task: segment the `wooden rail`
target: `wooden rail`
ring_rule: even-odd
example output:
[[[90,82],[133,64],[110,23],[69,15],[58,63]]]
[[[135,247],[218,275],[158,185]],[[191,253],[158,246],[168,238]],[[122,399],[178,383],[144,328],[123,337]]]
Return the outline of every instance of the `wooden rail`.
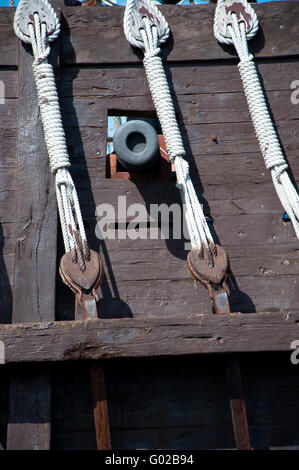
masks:
[[[5,325],[0,325],[0,340],[4,342],[5,348],[5,364],[17,363],[86,360],[143,357],[250,352],[289,351],[293,340],[299,339],[299,313],[261,313],[257,314],[235,314],[219,316],[207,315],[201,315],[187,318],[147,319],[94,319],[86,321],[48,322]]]

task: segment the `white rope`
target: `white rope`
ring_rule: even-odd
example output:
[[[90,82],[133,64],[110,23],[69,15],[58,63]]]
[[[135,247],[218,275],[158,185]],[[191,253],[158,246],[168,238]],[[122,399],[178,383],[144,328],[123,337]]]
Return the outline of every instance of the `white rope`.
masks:
[[[133,32],[134,26],[133,10],[135,5],[135,0],[127,0],[125,10],[123,23],[124,25],[124,31],[127,39],[130,44],[135,47],[139,48],[144,49],[143,41],[141,38],[137,39]],[[165,18],[156,6],[152,0],[142,0],[142,3],[147,9],[155,11],[155,15],[160,25],[163,32],[158,38],[158,45],[162,44],[168,39],[170,30],[167,22]]]
[[[225,4],[225,0],[218,0],[215,16],[214,27],[215,36],[221,42],[227,44],[233,44],[238,54],[240,61],[238,65],[247,101],[254,127],[265,163],[266,168],[270,170],[276,191],[281,203],[291,220],[297,237],[299,240],[299,196],[286,170],[288,167],[282,151],[278,136],[273,124],[268,108],[254,61],[253,55],[249,53],[247,40],[251,38],[256,33],[258,26],[256,15],[253,15],[253,26],[248,35],[244,21],[239,21],[235,13],[231,13],[231,20],[227,22],[227,28],[230,38],[223,36],[220,32],[219,21]],[[244,0],[238,0],[238,3],[242,3],[246,9],[249,7],[253,11],[252,7]]]
[[[233,3],[233,1],[228,2],[227,0],[218,0],[215,11],[214,24],[214,34],[217,40],[222,43],[228,45],[234,44],[233,40],[227,28],[226,13],[225,8]],[[248,40],[252,39],[258,31],[259,27],[258,19],[256,14],[254,10],[250,4],[245,0],[236,0],[236,3],[240,3],[243,5],[245,13],[249,13],[251,18],[250,25],[246,29],[246,36]]]
[[[28,2],[31,0],[20,0],[20,1],[16,10],[14,21],[14,29],[17,36],[25,43],[30,44],[31,42],[31,38],[23,32],[20,26],[20,20],[24,12],[28,6]],[[43,9],[47,12],[54,24],[54,29],[47,33],[47,42],[53,41],[59,36],[60,30],[60,25],[58,17],[50,3],[46,0],[39,0],[39,2],[43,4]]]
[[[89,251],[83,222],[76,190],[72,179],[68,169],[70,163],[67,151],[65,135],[62,123],[60,108],[53,69],[52,65],[48,63],[47,58],[50,52],[49,40],[47,36],[47,27],[45,23],[41,21],[38,13],[34,13],[32,21],[28,25],[29,34],[34,56],[33,68],[42,123],[44,129],[45,139],[49,157],[51,171],[55,176],[56,193],[64,243],[66,252],[73,250],[73,260],[79,263],[81,270],[85,271],[85,260],[89,260]]]
[[[186,220],[192,248],[200,250],[203,245],[213,248],[214,242],[191,180],[189,172],[189,163],[184,159],[185,153],[181,135],[177,121],[173,103],[162,60],[159,55],[160,51],[159,44],[167,39],[164,33],[162,42],[157,29],[147,17],[143,17],[143,27],[140,31],[142,39],[142,44],[138,46],[144,49],[144,65],[149,86],[152,97],[161,126],[167,149],[170,160],[175,163],[178,184],[177,186],[181,192],[183,202],[186,206]],[[128,0],[126,6],[124,21],[124,28],[125,34],[128,40],[132,45],[136,45],[135,37],[133,35],[130,24],[131,19],[130,15],[134,6],[134,0]],[[161,14],[155,5],[151,3],[151,11],[154,11],[156,17],[161,21]],[[167,24],[166,29],[169,35],[169,29]],[[162,16],[164,23],[167,21]]]

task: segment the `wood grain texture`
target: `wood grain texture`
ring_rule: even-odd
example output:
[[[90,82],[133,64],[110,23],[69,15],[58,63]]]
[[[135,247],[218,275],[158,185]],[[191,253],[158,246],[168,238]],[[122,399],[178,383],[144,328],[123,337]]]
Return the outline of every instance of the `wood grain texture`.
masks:
[[[48,172],[48,158],[42,125],[39,114],[37,98],[32,68],[32,55],[20,44],[19,84],[20,94],[18,109],[18,157],[17,180],[16,185],[18,189],[16,202],[17,210],[17,228],[16,232],[17,250],[17,263],[15,269],[14,309],[13,316],[13,322],[53,320],[55,315],[56,240],[57,214],[54,182],[53,175]]]
[[[97,450],[111,450],[111,446],[110,427],[107,400],[106,384],[105,377],[105,370],[103,364],[99,362],[95,362],[90,365],[90,375],[93,403],[93,408],[95,431],[97,443]]]
[[[228,251],[232,276],[231,306],[234,311],[249,312],[270,310],[285,311],[297,309],[299,299],[296,284],[298,261],[297,242],[291,225],[282,221],[283,209],[274,190],[270,173],[266,170],[249,115],[236,64],[218,61],[199,64],[170,64],[167,70],[175,101],[191,171],[191,177],[205,213],[213,218],[213,234]],[[118,197],[125,197],[127,206],[138,202],[146,207],[146,214],[142,222],[149,221],[150,204],[180,204],[180,196],[174,181],[137,184],[131,181],[116,181],[106,178],[105,170],[106,160],[107,115],[115,112],[132,115],[144,112],[153,114],[153,107],[143,69],[135,66],[101,65],[90,67],[67,66],[62,69],[61,83],[64,120],[69,147],[72,155],[72,172],[79,194],[82,211],[91,245],[96,249],[102,246],[106,277],[102,285],[102,299],[99,306],[101,316],[107,318],[114,316],[181,316],[182,307],[187,314],[208,312],[212,306],[203,286],[196,291],[186,268],[185,240],[161,239],[162,230],[158,229],[157,239],[118,240],[118,230],[114,239],[98,240],[95,234],[95,210],[98,205],[104,203],[112,204],[116,215],[129,222],[131,218],[118,208]],[[291,83],[298,75],[298,61],[290,58],[274,58],[270,61],[261,60],[258,65],[276,124],[294,179],[298,182],[298,107],[291,104]],[[59,303],[57,313],[59,319],[71,318],[72,304],[66,290],[62,285],[59,289]]]
[[[15,233],[16,211],[16,171],[17,159],[16,160],[17,123],[18,71],[11,69],[0,68],[0,92],[1,96],[0,105],[0,323],[10,323],[12,315],[12,296],[14,272],[15,252]]]
[[[22,322],[54,320],[55,314],[56,245],[57,241],[56,227],[57,219],[55,192],[52,175],[48,174],[48,158],[40,116],[32,68],[32,54],[20,44],[19,63],[18,139],[17,185],[16,212],[17,223],[16,230],[17,253],[15,267],[13,302],[13,322]],[[21,370],[12,373],[10,385],[10,396],[9,419],[7,434],[7,449],[21,450],[50,449],[51,379],[49,374],[40,370]]]
[[[62,9],[64,19],[63,30],[66,39],[62,46],[62,64],[114,63],[127,64],[140,62],[140,53],[135,53],[125,38],[123,31],[123,7],[116,8],[110,7],[92,7],[81,9],[71,7]],[[199,61],[225,59],[232,59],[235,55],[230,48],[224,50],[218,43],[212,34],[215,5],[202,5],[174,6],[167,5],[159,7],[169,23],[172,35],[170,40],[164,50],[169,52],[167,61]],[[274,2],[270,5],[254,5],[262,28],[252,43],[253,50],[258,57],[278,57],[289,56],[298,54],[296,17],[299,13],[299,5],[293,2],[284,2],[278,5]],[[85,28],[88,22],[90,28]]]
[[[85,322],[66,322],[11,325],[0,326],[0,339],[5,343],[5,363],[93,360],[132,357],[164,356],[237,352],[289,351],[291,342],[297,338],[298,313],[279,314],[269,313],[247,315],[233,314],[226,316],[200,315],[196,317],[183,319],[176,318],[170,319],[145,319],[89,320]]]
[[[18,66],[18,41],[13,29],[13,20],[15,12],[15,8],[0,7],[0,48],[1,52],[0,59],[0,66]]]

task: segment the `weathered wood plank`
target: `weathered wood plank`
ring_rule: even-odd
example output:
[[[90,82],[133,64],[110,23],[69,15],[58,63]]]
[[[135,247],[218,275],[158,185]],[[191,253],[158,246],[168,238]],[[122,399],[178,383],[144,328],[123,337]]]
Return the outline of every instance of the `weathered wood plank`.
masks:
[[[126,357],[146,357],[219,353],[278,351],[290,351],[291,342],[298,338],[297,326],[299,322],[299,313],[289,313],[287,314],[263,313],[247,315],[234,314],[221,316],[207,315],[200,315],[183,319],[131,319],[103,320],[96,319],[83,322],[43,322],[36,324],[0,325],[0,339],[5,343],[5,364],[20,362],[24,363],[37,362],[108,359]]]
[[[186,279],[190,281],[190,274],[186,266],[186,258],[188,251],[184,249],[177,244],[177,248],[172,254],[168,251],[164,240],[160,240],[160,244],[147,246],[146,242],[138,248],[135,245],[135,241],[131,243],[131,247],[127,246],[122,248],[122,240],[119,248],[109,244],[109,256],[111,264],[116,267],[115,278],[119,282],[136,280],[145,281],[149,279],[149,274],[155,275],[156,280],[170,280],[174,281]],[[240,246],[230,245],[225,247],[228,253],[231,269],[235,276],[277,277],[283,275],[299,275],[298,246],[297,241],[292,244],[280,245],[274,250],[272,246],[256,245],[245,246],[241,258],[240,255]],[[108,265],[105,272],[109,273],[109,267]],[[157,264],[159,264],[159,268],[157,271]]]
[[[9,408],[10,409],[7,436],[7,450],[45,450],[50,448],[51,427],[49,409],[50,411],[50,397],[51,383],[49,373],[35,367],[34,369],[15,369],[11,378]]]
[[[18,66],[18,44],[16,36],[13,29],[13,20],[15,12],[15,8],[0,7],[0,48],[1,52],[0,59],[0,66]]]
[[[16,202],[17,212],[17,227],[16,231],[17,251],[15,266],[13,301],[13,322],[22,322],[48,320],[54,320],[55,314],[56,245],[57,241],[56,227],[57,219],[55,192],[52,175],[48,174],[48,159],[40,117],[32,67],[32,56],[20,43],[19,62],[19,97],[18,110],[18,144],[17,185],[18,189]],[[7,449],[29,450],[50,448],[51,380],[49,373],[37,370],[20,370],[12,374],[10,386],[10,404],[7,437]]]
[[[194,185],[198,193],[200,202],[204,205],[204,213],[213,217],[215,221],[222,217],[246,216],[251,217],[256,215],[258,219],[275,217],[279,226],[284,211],[273,186],[273,182],[269,180],[269,172],[261,168],[261,172],[252,170],[248,177],[244,175],[238,183],[238,173],[231,169],[231,180],[226,184],[221,178],[220,169],[224,163],[216,170],[217,165],[215,165],[215,181],[213,181],[213,172],[209,171],[208,159],[198,159],[204,170],[198,179],[194,171],[193,176]],[[108,215],[102,213],[98,210],[97,220],[107,219],[112,221],[115,213],[115,219],[124,222],[137,218],[141,221],[150,220],[150,215],[156,219],[155,210],[164,203],[170,206],[174,204],[181,206],[180,196],[174,182],[156,181],[154,185],[145,181],[142,184],[125,180],[109,180],[101,179],[96,168],[91,168],[89,172],[92,179],[92,191],[96,205],[109,204],[113,207]],[[74,179],[78,184],[83,217],[91,222],[94,218],[96,208],[90,205],[90,188],[88,191],[88,180],[84,172],[77,167],[73,173]],[[140,204],[140,213],[132,214],[129,210],[130,206],[135,203]],[[258,158],[252,158],[252,165],[248,156],[247,162],[249,167],[257,165]],[[177,208],[173,206],[168,212],[176,212]],[[150,207],[151,204],[157,204],[156,209]],[[230,169],[225,169],[228,176]],[[230,161],[224,157],[224,161]],[[239,167],[241,173],[241,163]]]
[[[12,129],[10,130],[16,129],[17,125],[17,118],[16,120],[17,112],[17,100],[15,99],[10,99],[6,98],[4,104],[0,106],[1,113],[0,114],[0,129]]]
[[[200,93],[189,95],[186,94],[178,95],[178,109],[182,109],[182,120],[185,125],[198,124],[205,124],[251,122],[250,116],[244,93],[244,92],[205,93]],[[135,96],[118,97],[110,98],[97,96],[91,97],[80,96],[72,98],[68,98],[64,97],[61,101],[63,106],[63,112],[66,123],[70,127],[76,125],[77,115],[81,127],[99,127],[105,123],[101,118],[103,110],[112,114],[114,109],[125,115],[134,115],[134,109],[136,112],[152,110],[153,106],[148,95],[148,89],[141,97]],[[286,90],[268,91],[267,96],[275,121],[290,121],[298,118],[299,113],[298,106],[291,103],[291,90],[287,89]],[[74,107],[76,111],[74,115]]]
[[[81,9],[71,7],[62,9],[65,20],[63,31],[65,39],[62,43],[62,64],[114,63],[122,63],[126,64],[140,62],[140,53],[136,55],[124,37],[122,22],[124,9],[109,7],[92,7]],[[159,7],[169,23],[173,37],[174,46],[167,46],[170,51],[167,61],[197,61],[227,59],[232,59],[232,52],[223,50],[219,45],[213,35],[214,5],[208,5],[174,6],[169,5]],[[262,29],[252,43],[252,47],[258,57],[284,57],[298,54],[297,37],[297,17],[299,13],[299,5],[293,2],[285,2],[278,4],[273,2],[266,5],[253,5],[257,12]],[[90,28],[85,28],[88,22]],[[181,28],[182,24],[189,26]]]
[[[18,74],[17,70],[12,69],[7,67],[8,68],[2,68],[1,66],[0,70],[0,74],[1,90],[1,94],[3,90],[4,92],[4,104],[2,100],[0,103],[5,105],[5,100],[8,99],[17,98],[18,96]],[[0,109],[2,109],[3,111],[3,109],[0,105]],[[3,95],[1,95],[1,98],[3,98]]]
[[[12,295],[14,271],[15,243],[16,197],[15,187],[16,181],[16,160],[17,118],[18,75],[17,70],[7,67],[5,68],[1,67],[2,59],[6,61],[12,49],[4,47],[1,51],[0,64],[0,323],[10,323],[12,312]],[[11,17],[11,11],[7,15],[7,9],[0,8],[0,49],[2,45],[3,35],[6,30],[8,37],[11,37],[7,29],[7,22]]]
[[[101,318],[126,318],[134,316],[134,318],[150,318],[154,317],[169,318],[180,317],[183,310],[185,315],[202,314],[212,311],[212,304],[204,287],[198,284],[196,290],[191,278],[188,280],[164,281],[153,279],[152,275],[145,281],[134,280],[129,282],[123,281],[116,282],[113,278],[113,272],[108,272],[109,282],[103,282],[101,288],[103,299],[100,300],[99,309]],[[298,311],[297,281],[291,276],[268,277],[255,278],[248,275],[235,279],[234,286],[231,293],[230,300],[231,309],[236,312],[251,312],[260,311],[283,312]],[[57,319],[62,320],[71,320],[73,316],[72,299],[66,290],[61,290],[59,298],[59,309],[57,309]]]
[[[96,66],[84,67],[72,66],[64,67],[61,79],[61,89],[63,97],[86,97],[93,98],[98,97],[119,99],[121,103],[124,97],[142,97],[149,94],[144,68],[140,66],[127,67],[122,65],[108,66],[100,65]],[[214,93],[215,94],[243,92],[239,71],[236,64],[223,62],[195,64],[168,64],[165,69],[177,96],[184,95],[188,96]],[[272,61],[257,59],[259,73],[262,77],[266,91],[277,91],[290,90],[291,83],[297,79],[299,71],[299,62],[296,58],[280,59],[275,57]]]
[[[20,92],[18,111],[18,158],[16,187],[18,188],[16,206],[17,204],[17,261],[15,273],[14,308],[13,322],[54,320],[55,304],[56,250],[56,234],[57,216],[55,190],[53,177],[48,170],[48,157],[39,112],[35,85],[32,68],[32,55],[20,44],[19,86]]]

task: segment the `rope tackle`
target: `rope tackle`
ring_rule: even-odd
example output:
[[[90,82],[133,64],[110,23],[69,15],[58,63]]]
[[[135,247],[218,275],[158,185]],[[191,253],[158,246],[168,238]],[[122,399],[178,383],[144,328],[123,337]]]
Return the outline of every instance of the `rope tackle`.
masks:
[[[288,167],[280,144],[278,135],[273,123],[262,87],[253,56],[249,51],[248,46],[248,41],[255,36],[259,27],[257,15],[251,5],[245,0],[218,0],[215,12],[214,25],[214,34],[217,40],[223,44],[232,44],[235,48],[240,60],[238,66],[244,90],[255,131],[265,163],[266,168],[270,170],[274,186],[281,203],[292,222],[297,237],[299,240],[299,196],[291,180],[287,171]]]
[[[102,263],[98,254],[89,249],[76,188],[69,171],[70,164],[62,121],[53,67],[48,61],[50,50],[50,43],[58,37],[60,30],[59,20],[48,0],[20,0],[14,19],[14,31],[21,41],[32,46],[34,60],[32,65],[37,92],[38,100],[50,165],[50,169],[55,177],[56,196],[66,254],[61,258],[60,271],[63,281],[76,293],[80,290],[86,293],[93,292],[94,297],[98,300],[95,290],[102,278]],[[83,279],[88,279],[87,284]]]
[[[229,313],[229,305],[227,297],[228,287],[224,286],[227,268],[227,257],[218,255],[223,254],[224,249],[215,244],[212,235],[196,193],[189,172],[189,165],[185,157],[185,151],[181,133],[178,124],[171,94],[160,52],[160,46],[168,39],[170,31],[167,22],[155,4],[149,0],[127,0],[124,17],[124,31],[127,39],[132,46],[140,48],[145,52],[143,62],[151,94],[161,126],[169,157],[175,166],[177,178],[177,186],[180,191],[182,200],[186,207],[185,215],[192,249],[188,256],[187,263],[190,272],[195,279],[203,283],[211,292],[216,313]]]

